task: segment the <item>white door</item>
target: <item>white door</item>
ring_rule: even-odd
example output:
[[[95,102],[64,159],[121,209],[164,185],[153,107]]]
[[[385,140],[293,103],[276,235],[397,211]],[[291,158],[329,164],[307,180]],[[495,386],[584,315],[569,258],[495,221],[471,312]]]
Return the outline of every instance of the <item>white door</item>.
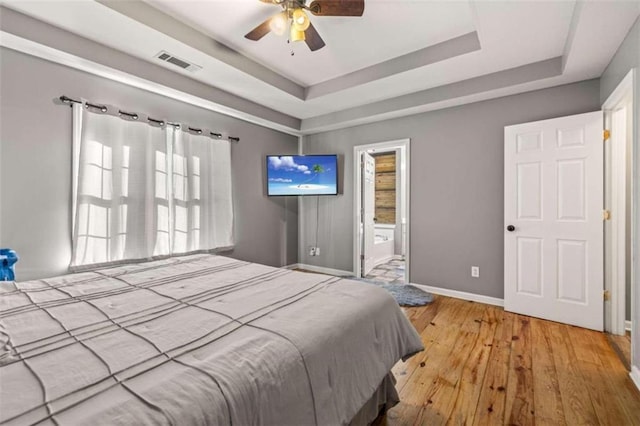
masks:
[[[362,275],[363,277],[369,273],[373,268],[374,264],[373,248],[375,235],[375,223],[374,219],[375,213],[375,159],[366,152],[362,154],[362,176],[361,180],[362,184],[362,207],[363,211],[361,216],[363,221],[362,226]]]
[[[601,111],[505,127],[505,228],[504,232],[505,266],[505,310],[597,330],[603,329],[603,129],[603,114]]]

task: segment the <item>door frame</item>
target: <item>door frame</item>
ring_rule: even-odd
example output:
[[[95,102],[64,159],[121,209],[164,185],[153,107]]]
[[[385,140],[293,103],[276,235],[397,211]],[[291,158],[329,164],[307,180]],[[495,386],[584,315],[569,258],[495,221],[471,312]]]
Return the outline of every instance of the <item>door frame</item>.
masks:
[[[404,186],[405,196],[403,209],[406,222],[404,230],[401,230],[404,234],[405,268],[405,283],[410,284],[410,139],[403,139],[359,145],[354,146],[353,166],[354,180],[354,205],[353,250],[353,272],[355,277],[361,277],[361,253],[360,226],[362,219],[362,205],[361,201],[362,197],[361,164],[361,154],[364,152],[385,152],[400,149],[402,154],[401,167],[401,182],[404,182]]]
[[[626,157],[631,155],[632,175],[637,167],[633,152],[624,153],[627,141],[621,146],[614,129],[613,113],[630,100],[632,113],[627,115],[632,117],[636,109],[633,98],[635,70],[631,69],[603,104],[605,129],[611,130],[610,140],[605,143],[605,199],[607,203],[605,208],[611,210],[611,220],[605,223],[605,273],[604,280],[605,290],[610,291],[610,301],[605,303],[605,331],[619,335],[624,335],[626,330],[626,299],[632,295],[626,295],[626,233],[630,231],[634,235],[633,229],[638,225],[633,219],[637,214],[637,204],[635,197],[634,179],[631,179],[631,195],[632,211],[631,230],[626,229]],[[632,261],[631,268],[631,283],[635,282],[634,266]],[[631,259],[635,258],[633,237],[631,247]],[[631,122],[632,134],[626,136],[633,139],[635,131]],[[632,299],[631,318],[633,319],[634,308]],[[623,212],[621,221],[618,212]]]

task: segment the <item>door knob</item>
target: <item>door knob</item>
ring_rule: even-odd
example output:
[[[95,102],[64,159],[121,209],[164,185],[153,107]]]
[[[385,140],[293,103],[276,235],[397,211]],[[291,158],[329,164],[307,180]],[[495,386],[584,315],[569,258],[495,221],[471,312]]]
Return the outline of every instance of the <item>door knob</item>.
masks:
[[[512,225],[508,225],[506,229],[507,229],[507,231],[511,232],[515,231],[515,226]]]

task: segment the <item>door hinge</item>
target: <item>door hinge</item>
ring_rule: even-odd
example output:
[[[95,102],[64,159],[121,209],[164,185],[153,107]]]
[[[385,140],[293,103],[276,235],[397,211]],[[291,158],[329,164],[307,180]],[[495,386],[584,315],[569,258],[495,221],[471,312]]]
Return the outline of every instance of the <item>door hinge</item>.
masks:
[[[603,132],[603,141],[607,141],[610,137],[610,131],[606,129],[604,129]]]
[[[365,257],[362,253],[360,256],[361,261],[362,260],[366,259],[365,258]]]
[[[603,210],[603,220],[605,221],[610,220],[611,216],[611,214],[609,210]]]
[[[610,299],[610,291],[608,290],[604,290],[603,293],[603,297],[604,301],[609,301]]]

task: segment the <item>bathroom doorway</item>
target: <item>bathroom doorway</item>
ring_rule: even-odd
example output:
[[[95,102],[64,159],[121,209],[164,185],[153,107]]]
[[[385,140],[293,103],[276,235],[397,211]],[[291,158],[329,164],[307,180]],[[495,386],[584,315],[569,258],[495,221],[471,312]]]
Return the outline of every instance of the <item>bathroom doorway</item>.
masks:
[[[356,223],[354,251],[354,275],[358,277],[391,284],[409,284],[409,140],[401,140],[358,146],[354,147],[355,168],[355,193]]]

